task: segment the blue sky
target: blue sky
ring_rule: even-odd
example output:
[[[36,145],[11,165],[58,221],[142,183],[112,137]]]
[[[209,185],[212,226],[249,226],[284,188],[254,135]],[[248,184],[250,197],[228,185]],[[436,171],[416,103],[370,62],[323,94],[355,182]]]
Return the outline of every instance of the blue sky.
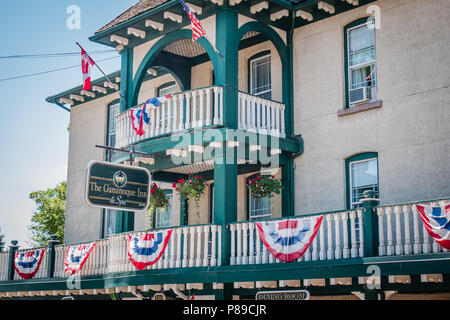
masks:
[[[81,67],[26,78],[4,81],[0,81],[0,168],[2,176],[0,191],[2,202],[0,209],[0,227],[7,244],[16,239],[22,247],[28,247],[32,212],[35,208],[34,203],[28,198],[31,192],[52,187],[67,177],[67,168],[69,136],[67,130],[70,119],[70,114],[57,106],[46,102],[45,98],[80,85],[82,80]],[[0,48],[0,56],[70,52],[80,51],[74,42],[80,42],[87,51],[104,50],[112,48],[91,42],[87,39],[97,30],[139,0],[122,0],[118,1],[104,0],[37,0],[15,0],[2,3],[0,14],[0,24],[2,44]],[[39,59],[0,59],[0,79],[46,71],[80,64],[80,56],[75,56]],[[92,54],[94,61],[116,56],[117,58],[99,63],[104,72],[109,73],[120,69],[120,57],[115,51],[96,55]],[[69,29],[65,22],[71,17],[66,11],[71,4],[80,7],[81,19],[80,29]],[[92,79],[100,77],[101,73],[96,69],[91,72]]]

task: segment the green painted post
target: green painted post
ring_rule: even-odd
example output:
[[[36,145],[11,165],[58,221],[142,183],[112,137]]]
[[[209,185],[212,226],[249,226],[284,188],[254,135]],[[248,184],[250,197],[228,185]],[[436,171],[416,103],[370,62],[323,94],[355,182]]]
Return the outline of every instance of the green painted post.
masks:
[[[18,241],[14,240],[12,242],[11,240],[11,245],[9,247],[9,254],[8,273],[8,280],[14,280],[14,274],[15,270],[14,265],[15,255],[19,246],[18,245]]]
[[[292,158],[288,158],[286,164],[282,166],[282,187],[283,185],[282,194],[282,217],[290,217],[295,215],[294,208],[294,202],[295,198],[294,191],[294,173],[293,164],[294,160]]]
[[[216,84],[223,87],[223,126],[229,129],[238,129],[238,47],[239,43],[238,34],[238,16],[236,12],[226,9],[216,14],[216,47],[220,53],[217,57],[217,69],[215,69]],[[227,147],[227,143],[225,140],[221,148],[215,148],[214,177],[214,223],[221,225],[222,229],[221,250],[221,266],[229,265],[230,261],[231,247],[231,235],[228,227],[229,223],[237,221],[237,177],[238,173],[236,149]],[[221,299],[226,300],[232,300],[231,283],[224,283],[225,290],[221,293]]]
[[[378,219],[375,207],[378,205],[378,199],[375,199],[375,195],[374,191],[365,191],[363,194],[363,199],[361,200],[363,204],[363,217],[364,247],[364,256],[366,257],[377,256],[378,254],[379,239],[378,232]]]
[[[48,247],[47,266],[47,278],[53,278],[54,274],[55,266],[55,251],[54,246],[59,243],[59,241],[55,235],[51,235],[51,240],[49,240]]]

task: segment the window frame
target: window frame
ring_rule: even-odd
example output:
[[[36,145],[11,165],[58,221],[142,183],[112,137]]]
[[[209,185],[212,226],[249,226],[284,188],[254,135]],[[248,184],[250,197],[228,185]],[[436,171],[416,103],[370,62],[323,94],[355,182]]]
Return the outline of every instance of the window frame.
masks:
[[[248,93],[254,96],[258,96],[258,97],[267,93],[270,92],[270,98],[267,100],[271,100],[272,96],[272,61],[271,52],[270,50],[266,50],[255,54],[249,58],[248,59]],[[270,66],[269,70],[270,74],[269,76],[270,80],[270,90],[267,90],[263,92],[259,92],[258,94],[254,94],[252,89],[253,71],[252,67],[253,63],[257,61],[266,58],[269,57],[270,59]]]
[[[367,63],[369,62],[364,63],[351,67],[350,66],[350,59],[349,36],[349,31],[374,22],[371,18],[371,16],[366,17],[355,20],[344,26],[344,54],[345,94],[345,109],[350,108],[355,105],[350,104],[350,97],[349,93],[351,89],[351,71],[357,67],[361,68],[365,66],[370,66],[373,62]],[[375,58],[373,64],[374,64],[375,74],[377,74],[377,66],[376,33],[375,28],[373,29],[374,35],[374,44]],[[375,97],[372,97],[370,101],[372,102],[378,100],[378,77],[376,77],[375,84],[373,87],[375,87]]]
[[[173,219],[173,203],[174,195],[172,190],[163,190],[166,196],[170,196],[172,198],[171,201],[170,205],[168,208],[170,207],[170,225],[168,226],[159,226],[157,225],[158,219],[157,220],[158,211],[161,210],[157,208],[154,213],[153,218],[153,223],[154,229],[165,228],[169,228],[174,226]]]
[[[117,231],[117,224],[118,226],[117,218],[118,220],[117,210],[106,209],[102,209],[102,227],[101,231],[102,237],[103,238],[110,236],[106,234],[105,230],[106,226],[107,215],[109,215],[114,214],[114,215],[111,219],[111,221],[115,221],[113,223],[113,227],[114,231],[111,235],[116,233]],[[105,145],[110,146],[110,126],[111,108],[114,104],[119,106],[119,115],[120,113],[120,99],[116,99],[107,104],[107,113]],[[108,161],[109,154],[110,150],[105,150],[105,160]]]
[[[346,194],[347,210],[354,210],[353,206],[352,195],[352,181],[351,168],[351,164],[363,162],[372,160],[376,160],[377,164],[377,178],[378,194],[380,193],[379,182],[379,162],[378,153],[374,152],[364,152],[366,153],[361,153],[350,157],[345,160],[346,182]]]
[[[251,218],[250,212],[251,214],[251,202],[253,197],[251,195],[250,189],[247,184],[246,187],[246,191],[247,197],[246,195],[247,201],[247,221],[255,221],[267,219],[272,217],[273,212],[272,208],[273,202],[272,204],[272,199],[268,197],[264,197],[268,199],[270,212],[271,213]],[[255,174],[247,177],[246,176],[246,180],[251,179],[259,175]]]

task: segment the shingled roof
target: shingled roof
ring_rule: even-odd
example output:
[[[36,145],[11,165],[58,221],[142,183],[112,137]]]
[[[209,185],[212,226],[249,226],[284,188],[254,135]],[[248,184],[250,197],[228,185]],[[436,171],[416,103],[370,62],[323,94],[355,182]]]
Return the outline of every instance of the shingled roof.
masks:
[[[96,34],[111,28],[134,17],[139,15],[164,3],[168,2],[170,0],[139,0],[139,2],[134,5],[118,16],[110,22],[98,30]]]

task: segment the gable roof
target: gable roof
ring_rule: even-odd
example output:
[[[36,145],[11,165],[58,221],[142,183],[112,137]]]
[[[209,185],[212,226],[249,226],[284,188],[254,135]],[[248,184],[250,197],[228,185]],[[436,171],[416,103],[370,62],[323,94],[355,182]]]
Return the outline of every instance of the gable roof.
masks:
[[[170,0],[138,0],[140,1],[119,15],[114,19],[110,22],[95,32],[96,34],[111,28],[136,16],[169,1]]]

